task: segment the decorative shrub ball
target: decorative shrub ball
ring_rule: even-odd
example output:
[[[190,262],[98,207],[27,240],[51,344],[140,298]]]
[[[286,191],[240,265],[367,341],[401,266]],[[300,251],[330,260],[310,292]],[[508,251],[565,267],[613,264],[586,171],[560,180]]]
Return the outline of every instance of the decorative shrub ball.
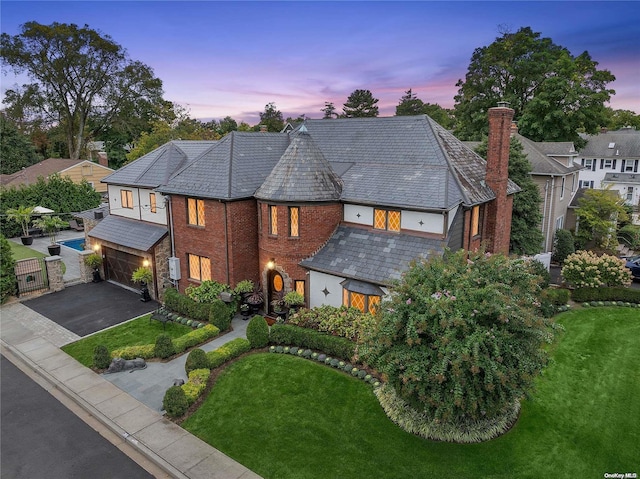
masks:
[[[185,371],[188,376],[191,371],[198,369],[209,369],[209,361],[206,355],[205,351],[199,348],[195,348],[189,352],[185,364]]]
[[[111,356],[106,346],[99,344],[94,348],[93,355],[93,364],[96,368],[100,369],[104,369],[108,368],[111,362]]]
[[[294,346],[295,347],[290,347],[290,354],[295,354],[293,355],[297,354],[298,350],[298,348]]]
[[[307,358],[311,357],[312,352],[310,351],[312,350],[306,349],[303,353],[303,357]]]
[[[324,354],[320,354],[317,356],[317,360],[320,362],[324,362],[326,360],[327,356]]]
[[[282,346],[276,346],[276,353],[283,353],[284,349]]]
[[[267,346],[269,341],[269,327],[265,318],[259,315],[255,315],[250,321],[246,330],[246,336],[250,343],[252,348],[262,348]]]
[[[343,369],[344,371],[350,373],[353,367],[351,364],[345,364],[343,367]]]
[[[188,410],[188,402],[184,390],[179,386],[172,386],[167,390],[163,399],[163,407],[170,417],[180,417]]]
[[[172,340],[167,334],[162,334],[157,337],[154,349],[154,356],[164,359],[168,358],[173,355],[175,351]]]
[[[358,374],[357,374],[360,379],[364,379],[366,376],[366,371],[362,370],[360,370],[359,369]]]
[[[333,360],[332,358],[330,363],[332,367],[339,367],[340,361],[334,358]]]

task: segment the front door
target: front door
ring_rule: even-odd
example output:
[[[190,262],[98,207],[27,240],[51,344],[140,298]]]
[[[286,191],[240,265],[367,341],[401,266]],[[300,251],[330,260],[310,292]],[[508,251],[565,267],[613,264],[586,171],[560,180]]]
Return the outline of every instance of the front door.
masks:
[[[269,286],[267,311],[270,315],[274,312],[274,308],[271,302],[275,299],[280,298],[283,294],[284,284],[283,279],[279,272],[272,270],[269,273]]]

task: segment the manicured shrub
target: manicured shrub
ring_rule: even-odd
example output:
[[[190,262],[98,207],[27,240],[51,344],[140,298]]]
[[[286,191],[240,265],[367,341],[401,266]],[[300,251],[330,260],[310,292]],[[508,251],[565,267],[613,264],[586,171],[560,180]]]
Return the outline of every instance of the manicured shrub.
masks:
[[[611,286],[622,286],[630,284],[632,280],[631,273],[625,266],[625,261],[610,255],[605,255],[599,256],[592,252],[588,251],[579,251],[568,256],[565,261],[562,271],[562,276],[565,281],[577,288],[586,287]]]
[[[137,358],[150,359],[156,357],[155,352],[155,344],[150,344],[146,345],[138,345],[125,347],[117,349],[111,352],[111,358],[120,357],[126,359],[133,359]]]
[[[295,344],[301,348],[306,348],[321,351],[326,354],[335,357],[346,359],[351,359],[355,353],[356,344],[345,338],[331,335],[310,329],[287,324],[274,324],[271,328],[269,339],[270,343],[274,344],[289,345]]]
[[[553,260],[562,265],[567,257],[575,252],[574,238],[569,230],[560,229],[555,232],[553,247]]]
[[[206,353],[208,361],[209,368],[214,369],[220,366],[226,362],[237,357],[251,349],[251,344],[246,338],[236,338],[217,349]]]
[[[328,306],[327,305],[309,309],[302,309],[288,319],[289,325],[290,324],[327,333],[349,339],[356,342],[371,329],[374,323],[374,317],[370,314],[366,314],[355,308],[339,307]]]
[[[577,302],[616,301],[620,301],[638,304],[640,304],[640,290],[620,287],[609,287],[589,288],[585,287],[583,288],[577,288],[571,292],[572,299]]]
[[[168,335],[162,334],[157,337],[154,349],[155,356],[160,358],[165,359],[173,355],[175,351],[171,338]]]
[[[262,348],[267,346],[269,342],[269,327],[264,317],[257,315],[252,318],[247,326],[246,335],[250,343],[252,348]]]
[[[199,348],[195,348],[188,355],[185,364],[185,371],[187,375],[194,370],[201,369],[209,367],[208,360],[205,351]]]
[[[185,414],[189,406],[185,391],[179,386],[172,386],[167,390],[163,399],[163,407],[169,417],[179,417]]]
[[[229,329],[235,311],[228,305],[220,299],[211,302],[209,314],[209,322],[217,327],[221,331],[225,331]]]
[[[204,327],[193,330],[188,333],[173,340],[174,354],[181,353],[187,349],[205,342],[209,339],[219,335],[219,331],[217,327],[208,323]]]
[[[16,287],[17,281],[15,273],[15,262],[9,242],[4,236],[0,235],[0,303],[4,303],[8,298],[16,294]]]
[[[104,369],[108,368],[110,364],[112,359],[107,347],[105,345],[99,344],[94,348],[93,355],[93,366],[99,369]]]
[[[193,300],[187,296],[182,294],[173,288],[170,288],[165,291],[165,306],[172,311],[176,312],[178,315],[187,317],[184,322],[188,319],[200,321],[208,321],[210,312],[211,305],[208,303],[200,303]]]
[[[202,368],[200,369],[196,369],[188,373],[188,381],[183,385],[181,387],[185,393],[185,396],[189,405],[193,404],[203,392],[206,388],[207,382],[211,371],[207,368]]]

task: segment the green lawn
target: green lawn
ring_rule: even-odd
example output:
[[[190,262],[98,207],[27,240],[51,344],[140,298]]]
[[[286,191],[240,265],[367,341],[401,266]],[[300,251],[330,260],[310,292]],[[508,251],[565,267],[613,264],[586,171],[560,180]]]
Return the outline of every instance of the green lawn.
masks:
[[[98,333],[62,347],[61,349],[87,367],[91,367],[93,363],[93,353],[95,346],[101,344],[106,346],[110,351],[127,346],[151,344],[155,343],[157,336],[164,333],[173,339],[193,331],[191,327],[173,322],[167,322],[165,331],[159,321],[149,321],[149,314],[110,329],[105,330]]]
[[[13,255],[15,261],[23,259],[36,257],[37,258],[43,258],[47,256],[47,255],[32,249],[28,247],[21,244],[16,243],[12,241],[9,241]]]
[[[595,308],[567,312],[557,318],[566,329],[553,350],[554,361],[539,380],[533,398],[523,402],[521,416],[515,427],[503,437],[481,444],[463,445],[433,442],[405,433],[387,419],[369,387],[361,381],[329,368],[298,357],[265,353],[248,356],[226,368],[201,408],[183,424],[185,428],[267,479],[289,478],[539,478],[562,477],[601,478],[608,472],[638,472],[638,445],[640,441],[640,318],[637,309],[615,308]]]

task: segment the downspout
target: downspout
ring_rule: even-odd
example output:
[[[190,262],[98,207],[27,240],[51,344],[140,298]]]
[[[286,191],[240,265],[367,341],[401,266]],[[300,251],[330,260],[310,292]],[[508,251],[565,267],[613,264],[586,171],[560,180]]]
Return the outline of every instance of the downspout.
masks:
[[[543,218],[541,222],[541,232],[544,232],[545,228],[544,226],[545,220],[546,219],[544,215],[548,214],[547,213],[547,204],[549,188],[549,180],[546,180],[544,192]],[[545,235],[545,252],[549,252],[548,243],[548,231]]]
[[[552,177],[551,190],[551,194],[549,204],[549,211],[547,231],[547,245],[549,241],[549,236],[551,232],[552,214],[551,214],[553,210],[554,206],[554,202],[553,200],[555,193],[555,177]]]
[[[170,237],[171,257],[175,257],[174,231],[173,223],[172,206],[171,196],[165,196],[165,201],[168,205],[167,213],[169,226]],[[171,281],[177,288],[179,280],[170,279]]]
[[[140,188],[137,188],[138,198],[138,204],[139,220],[142,221],[141,213],[142,209],[142,207],[140,195]]]
[[[224,220],[225,242],[225,249],[226,271],[226,284],[230,284],[230,280],[229,267],[230,263],[229,258],[229,250],[228,233],[227,210],[227,203],[223,201],[224,209]]]

